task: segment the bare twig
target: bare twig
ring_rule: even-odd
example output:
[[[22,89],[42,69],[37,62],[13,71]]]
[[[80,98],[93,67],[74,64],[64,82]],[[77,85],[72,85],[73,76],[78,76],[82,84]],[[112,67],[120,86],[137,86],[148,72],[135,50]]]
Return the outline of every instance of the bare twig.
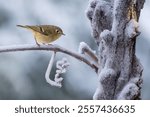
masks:
[[[9,52],[20,51],[35,50],[45,50],[49,51],[50,49],[50,51],[61,52],[69,55],[85,63],[95,70],[96,72],[98,71],[98,67],[85,58],[79,54],[66,49],[57,45],[51,45],[53,44],[49,45],[41,45],[39,46],[31,44],[29,46],[29,44],[27,45],[17,45],[5,46],[1,46],[0,49],[0,53]]]

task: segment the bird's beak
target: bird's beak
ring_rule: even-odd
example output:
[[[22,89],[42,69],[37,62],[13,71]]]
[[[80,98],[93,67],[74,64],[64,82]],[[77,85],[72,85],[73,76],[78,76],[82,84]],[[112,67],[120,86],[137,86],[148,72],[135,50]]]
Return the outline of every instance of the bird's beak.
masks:
[[[63,33],[61,34],[65,36],[65,34]]]

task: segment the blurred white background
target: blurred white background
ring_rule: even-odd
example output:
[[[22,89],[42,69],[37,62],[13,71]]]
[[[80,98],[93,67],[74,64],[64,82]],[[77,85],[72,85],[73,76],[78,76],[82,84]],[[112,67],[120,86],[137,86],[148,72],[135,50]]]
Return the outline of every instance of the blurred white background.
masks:
[[[0,99],[91,99],[96,89],[98,80],[97,76],[93,70],[85,64],[78,61],[73,58],[63,54],[59,53],[55,62],[66,56],[71,64],[66,74],[64,76],[63,86],[61,89],[50,86],[45,80],[44,76],[46,71],[49,60],[51,56],[51,53],[46,51],[25,51],[27,52],[0,53]],[[35,43],[33,36],[30,31],[16,27],[17,24],[25,25],[50,24],[57,25],[63,29],[66,36],[62,36],[59,40],[53,42],[59,45],[73,51],[78,51],[79,42],[83,41],[90,45],[91,49],[96,49],[96,44],[95,44],[91,35],[91,29],[90,24],[85,14],[86,9],[88,4],[88,0],[82,1],[84,0],[6,0],[0,0],[0,46],[8,45],[25,44],[30,44]],[[150,81],[150,61],[150,25],[149,21],[150,17],[150,0],[147,0],[145,4],[144,8],[141,13],[140,20],[140,26],[141,34],[138,38],[136,48],[136,53],[141,62],[144,67],[143,78],[142,99],[150,99],[150,93],[149,89]],[[55,74],[55,65],[51,77],[53,78]]]

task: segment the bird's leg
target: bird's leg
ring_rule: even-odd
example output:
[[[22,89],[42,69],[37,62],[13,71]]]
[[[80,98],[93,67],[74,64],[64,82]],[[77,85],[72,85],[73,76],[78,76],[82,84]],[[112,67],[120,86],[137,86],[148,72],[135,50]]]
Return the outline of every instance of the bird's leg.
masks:
[[[35,41],[38,46],[40,47],[40,45],[37,41],[35,37],[34,35],[34,37]]]
[[[40,45],[36,40],[36,44],[40,47]]]

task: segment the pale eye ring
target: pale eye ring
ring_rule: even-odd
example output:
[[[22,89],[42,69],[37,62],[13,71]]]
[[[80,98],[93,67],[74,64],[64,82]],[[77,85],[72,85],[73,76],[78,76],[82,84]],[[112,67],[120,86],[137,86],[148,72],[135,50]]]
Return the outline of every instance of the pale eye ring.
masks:
[[[56,30],[57,33],[59,33],[59,30]]]

